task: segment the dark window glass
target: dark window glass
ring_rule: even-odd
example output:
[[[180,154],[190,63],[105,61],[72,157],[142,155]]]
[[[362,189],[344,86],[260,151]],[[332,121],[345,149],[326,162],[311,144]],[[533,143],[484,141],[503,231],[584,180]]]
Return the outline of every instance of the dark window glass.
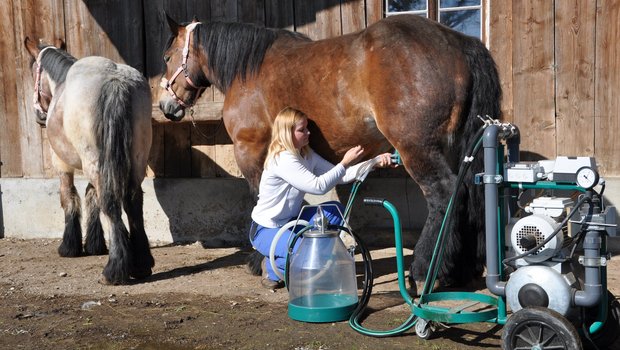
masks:
[[[465,34],[478,38],[480,38],[481,25],[480,10],[460,10],[456,11],[449,11],[441,12],[440,17],[440,23]]]
[[[460,7],[465,6],[480,6],[482,1],[478,0],[440,0],[440,8]]]
[[[426,10],[427,6],[427,0],[388,0],[387,5],[388,3],[388,12],[395,12],[416,11],[421,11]]]

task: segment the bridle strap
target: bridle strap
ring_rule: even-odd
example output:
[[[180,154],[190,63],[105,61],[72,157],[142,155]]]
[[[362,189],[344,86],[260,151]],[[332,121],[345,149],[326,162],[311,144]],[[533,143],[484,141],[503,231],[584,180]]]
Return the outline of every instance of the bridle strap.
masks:
[[[50,97],[49,96],[45,96],[42,90],[41,74],[42,72],[41,60],[44,52],[49,49],[57,49],[53,46],[47,46],[40,51],[37,57],[36,62],[37,65],[34,85],[33,104],[34,108],[43,114],[48,114],[42,107],[40,103],[40,96]]]
[[[180,73],[183,72],[186,82],[193,88],[198,90],[198,94],[204,88],[196,85],[191,79],[187,70],[187,63],[189,54],[191,35],[197,25],[202,23],[200,22],[194,22],[186,26],[186,35],[184,47],[182,51],[182,62],[175,72],[172,76],[170,80],[166,79],[163,75],[160,84],[160,86],[167,90],[174,100],[182,106],[187,108],[192,106],[194,104],[189,104],[184,102],[183,100],[179,98],[172,88],[172,84],[173,84]]]

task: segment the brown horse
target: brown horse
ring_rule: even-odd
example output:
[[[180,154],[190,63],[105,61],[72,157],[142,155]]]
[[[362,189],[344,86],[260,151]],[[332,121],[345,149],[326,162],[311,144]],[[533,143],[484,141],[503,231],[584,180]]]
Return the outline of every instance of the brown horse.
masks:
[[[106,58],[93,56],[78,60],[56,46],[38,46],[26,37],[25,45],[33,59],[32,72],[35,80],[33,104],[37,110],[37,122],[47,124],[47,133],[52,152],[52,161],[60,176],[60,197],[65,216],[65,226],[62,243],[57,250],[62,257],[75,257],[83,254],[98,255],[108,253],[104,233],[108,235],[110,244],[109,259],[104,269],[102,283],[119,284],[128,282],[130,277],[143,278],[151,275],[154,262],[144,228],[143,215],[143,195],[141,184],[145,176],[147,161],[151,144],[151,97],[149,85],[141,73],[131,67],[113,62]],[[87,233],[84,248],[82,242],[80,198],[74,185],[74,171],[82,169],[89,182],[86,189]],[[124,208],[129,224],[129,233],[123,222],[121,215]]]
[[[174,20],[167,18],[173,35],[163,54],[167,69],[163,78],[159,102],[161,111],[171,120],[180,120],[205,87],[213,85],[225,94],[223,118],[227,130],[233,141],[236,161],[253,190],[257,190],[273,118],[286,105],[302,111],[311,119],[311,147],[328,160],[335,162],[353,145],[363,145],[366,159],[394,148],[400,153],[405,169],[421,188],[427,201],[428,216],[420,238],[416,245],[410,277],[418,281],[424,280],[440,226],[457,178],[456,172],[471,138],[482,125],[477,115],[498,117],[501,92],[495,64],[488,51],[479,40],[459,33],[439,24],[415,15],[399,15],[384,19],[359,32],[325,40],[313,41],[297,33],[236,23],[191,23],[179,26]],[[473,166],[459,193],[448,241],[438,279],[444,285],[467,283],[482,274],[484,257],[482,191],[473,186]]]

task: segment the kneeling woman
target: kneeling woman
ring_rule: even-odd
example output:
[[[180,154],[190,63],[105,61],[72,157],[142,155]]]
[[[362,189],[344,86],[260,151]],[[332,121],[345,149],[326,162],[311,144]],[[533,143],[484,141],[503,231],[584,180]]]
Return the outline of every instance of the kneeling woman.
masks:
[[[298,217],[306,193],[321,195],[326,193],[337,185],[353,181],[362,163],[355,165],[361,157],[364,151],[361,146],[356,146],[348,150],[341,161],[335,165],[322,158],[308,146],[310,133],[307,127],[308,123],[307,117],[300,111],[290,108],[284,108],[275,118],[272,130],[272,135],[259,187],[258,201],[251,214],[252,220],[250,239],[253,247],[265,257],[262,264],[263,276],[261,283],[264,287],[271,289],[282,287],[284,283],[279,280],[269,261],[269,253],[273,238],[281,227],[288,222]],[[275,252],[275,264],[283,275],[288,248],[286,239],[279,239]],[[337,208],[331,205],[324,207],[324,214],[330,224],[341,224],[341,218]],[[378,161],[375,167],[388,167],[391,161],[389,152],[375,157]],[[316,209],[304,211],[302,219],[312,222]],[[337,205],[342,213],[345,210],[339,202],[329,202]]]

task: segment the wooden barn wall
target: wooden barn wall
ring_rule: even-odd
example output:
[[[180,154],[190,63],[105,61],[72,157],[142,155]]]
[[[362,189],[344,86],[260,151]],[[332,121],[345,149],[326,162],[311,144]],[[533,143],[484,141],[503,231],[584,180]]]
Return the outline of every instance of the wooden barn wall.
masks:
[[[487,1],[489,7],[489,47],[498,65],[503,91],[502,111],[505,119],[518,125],[522,133],[521,146],[529,159],[552,158],[558,155],[572,155],[595,156],[604,175],[611,176],[620,176],[620,140],[618,136],[620,119],[620,41],[620,0],[569,0],[541,1],[529,0],[525,1]]]
[[[161,53],[169,35],[163,11],[180,22],[191,20],[194,16],[203,21],[218,20],[247,22],[299,31],[317,40],[359,30],[383,17],[383,0],[46,0],[6,0],[0,2],[0,12],[6,15],[0,26],[0,177],[52,177],[51,160],[45,129],[36,125],[31,99],[33,80],[30,73],[29,57],[23,46],[24,37],[39,38],[47,42],[60,37],[67,43],[68,51],[76,56],[99,55],[132,65],[148,76],[156,102],[162,65]],[[547,1],[525,0],[483,0],[488,18],[484,31],[488,46],[497,62],[503,90],[502,110],[505,119],[517,123],[523,134],[522,147],[531,158],[561,155],[592,155],[597,157],[604,175],[620,176],[620,139],[617,135],[620,118],[620,60],[620,43],[617,39],[620,33],[620,0],[565,0]],[[189,116],[181,123],[165,122],[155,103],[153,107],[153,141],[148,175],[160,177],[221,177],[240,176],[232,151],[232,144],[220,121],[223,95],[211,87],[203,95],[194,109],[194,124]]]

